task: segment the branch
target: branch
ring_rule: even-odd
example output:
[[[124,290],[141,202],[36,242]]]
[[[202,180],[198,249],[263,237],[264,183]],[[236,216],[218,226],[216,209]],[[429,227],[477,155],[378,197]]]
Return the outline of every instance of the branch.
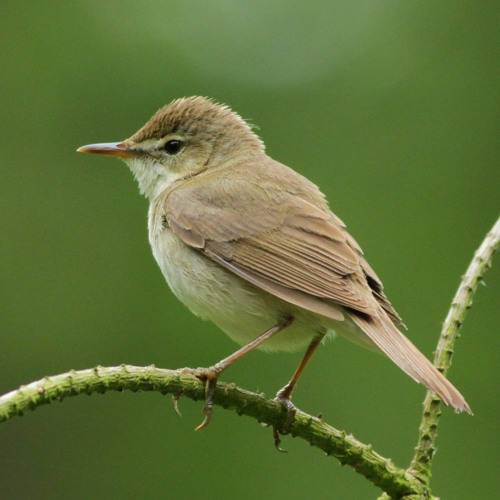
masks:
[[[98,367],[91,369],[70,372],[39,380],[0,397],[0,423],[5,421],[16,415],[22,415],[27,411],[56,400],[60,401],[67,397],[82,394],[103,393],[109,391],[155,391],[165,394],[182,395],[195,400],[205,400],[205,385],[194,377],[177,371],[148,367],[139,367],[122,365],[117,367]],[[374,451],[370,445],[365,445],[353,437],[328,425],[320,419],[298,410],[289,433],[305,440],[314,446],[335,457],[343,464],[349,465],[376,485],[396,498],[411,494],[422,495],[427,491],[420,481],[404,470],[396,467],[392,461],[383,457]],[[260,394],[252,393],[239,388],[232,384],[226,384],[219,382],[216,387],[214,403],[242,415],[246,415],[266,424],[281,427],[286,421],[286,411],[279,403]]]
[[[343,464],[349,465],[386,493],[379,498],[431,498],[429,487],[430,471],[439,416],[439,400],[429,392],[424,403],[424,413],[420,429],[420,436],[414,459],[408,470],[398,469],[391,460],[384,458],[367,445],[325,423],[319,418],[297,411],[290,433],[305,440],[314,446],[335,457]],[[160,369],[154,366],[144,367],[122,365],[118,367],[104,367],[70,372],[36,381],[0,397],[0,423],[50,402],[81,394],[104,393],[111,390],[152,391],[178,396],[182,395],[195,400],[205,400],[205,384],[194,377],[179,371]],[[454,343],[478,285],[484,273],[491,264],[492,256],[500,242],[500,218],[480,247],[462,280],[443,327],[434,363],[444,374],[450,366]],[[281,404],[262,395],[243,390],[233,385],[218,382],[214,396],[214,403],[239,414],[250,416],[263,423],[281,428],[287,419],[286,411]]]
[[[442,328],[436,352],[434,358],[434,364],[445,376],[451,365],[455,342],[458,337],[467,311],[472,306],[472,299],[487,269],[491,267],[492,258],[500,243],[500,218],[499,218],[476,252],[466,272],[463,276]],[[423,484],[429,485],[432,461],[435,450],[434,443],[437,436],[437,426],[441,414],[439,398],[433,393],[428,390],[423,405],[423,415],[419,430],[419,438],[409,471],[421,480]]]

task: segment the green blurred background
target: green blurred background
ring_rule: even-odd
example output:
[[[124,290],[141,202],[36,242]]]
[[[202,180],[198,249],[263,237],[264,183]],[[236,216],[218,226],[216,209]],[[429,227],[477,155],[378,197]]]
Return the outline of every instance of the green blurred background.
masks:
[[[2,1],[1,32],[1,276],[0,393],[45,376],[87,367],[125,363],[171,367],[209,365],[234,350],[235,345],[214,327],[195,318],[172,296],[152,257],[146,235],[146,204],[125,165],[115,160],[75,154],[81,144],[124,139],[145,122],[155,110],[176,97],[199,94],[227,103],[259,127],[270,155],[300,171],[320,185],[384,281],[389,296],[409,327],[409,336],[430,356],[451,299],[475,249],[498,216],[500,184],[498,162],[499,112],[499,3],[456,1],[252,2]],[[379,492],[363,478],[300,441],[285,437],[286,455],[275,452],[270,430],[218,408],[211,426],[199,434],[192,431],[202,417],[200,403],[181,400],[182,420],[171,411],[169,399],[156,394],[110,394],[69,399],[5,423],[0,430],[0,498],[241,498],[375,498]],[[433,482],[435,493],[451,499],[494,498],[498,493],[498,378],[500,262],[496,262],[468,315],[450,376],[474,408],[474,418],[443,410]],[[424,391],[385,359],[338,339],[319,351],[293,398],[297,405],[360,438],[405,467],[413,454]],[[234,365],[222,378],[271,395],[284,384],[302,355],[256,353]]]

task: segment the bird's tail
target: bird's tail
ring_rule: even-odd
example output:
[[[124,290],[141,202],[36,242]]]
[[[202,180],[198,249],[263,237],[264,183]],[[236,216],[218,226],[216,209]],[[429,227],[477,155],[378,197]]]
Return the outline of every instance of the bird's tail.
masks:
[[[351,317],[357,325],[381,351],[385,354],[400,368],[412,378],[437,394],[445,404],[450,406],[457,412],[465,411],[472,414],[471,409],[461,394],[411,342],[405,335],[398,330],[384,311],[380,310],[378,317],[363,317],[352,315]]]

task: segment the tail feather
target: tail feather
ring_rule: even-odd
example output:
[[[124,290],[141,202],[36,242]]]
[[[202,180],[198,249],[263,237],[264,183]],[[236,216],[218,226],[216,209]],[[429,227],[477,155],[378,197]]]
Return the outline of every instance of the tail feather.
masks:
[[[371,317],[367,318],[353,315],[351,317],[357,325],[383,353],[387,355],[394,363],[412,378],[437,394],[445,404],[450,406],[457,412],[465,411],[472,414],[471,409],[461,394],[411,342],[407,337],[398,330],[384,311],[380,310],[378,318]]]

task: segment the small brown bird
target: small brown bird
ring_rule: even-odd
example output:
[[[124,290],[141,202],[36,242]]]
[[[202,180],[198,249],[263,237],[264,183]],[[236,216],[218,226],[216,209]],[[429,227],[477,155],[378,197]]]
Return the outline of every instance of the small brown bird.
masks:
[[[256,347],[266,350],[294,350],[306,348],[305,356],[288,384],[276,396],[292,414],[291,394],[302,372],[325,335],[336,332],[365,347],[384,353],[406,373],[423,384],[456,410],[470,412],[470,408],[460,393],[394,325],[405,326],[385,295],[382,283],[364,257],[361,248],[349,234],[341,220],[331,212],[324,196],[316,185],[293,170],[266,155],[264,145],[243,119],[229,108],[202,97],[190,97],[176,100],[158,111],[139,131],[123,142],[83,146],[77,151],[121,157],[125,161],[138,181],[141,193],[149,198],[149,239],[156,260],[174,294],[198,316],[211,320],[243,347],[210,368],[188,370],[207,383],[206,417],[200,428],[207,424],[211,416],[213,394],[219,374],[233,362]]]

